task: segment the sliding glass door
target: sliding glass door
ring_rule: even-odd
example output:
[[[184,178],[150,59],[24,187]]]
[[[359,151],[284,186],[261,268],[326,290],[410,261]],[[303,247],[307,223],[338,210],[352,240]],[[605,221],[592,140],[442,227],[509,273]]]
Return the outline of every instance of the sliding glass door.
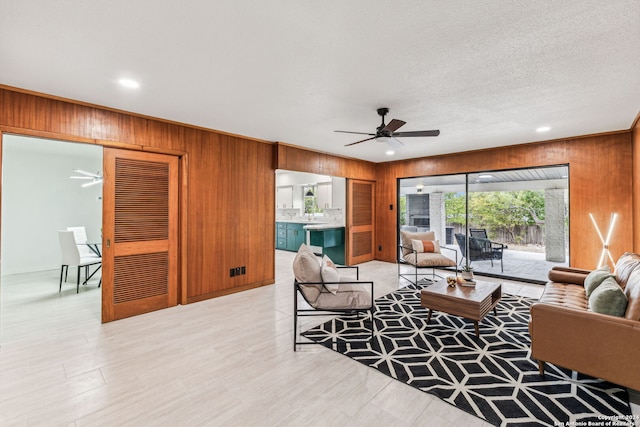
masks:
[[[399,179],[399,228],[414,231],[433,230],[440,243],[458,250],[462,265],[470,265],[476,274],[540,282],[544,282],[549,269],[556,265],[568,265],[568,166],[561,166],[438,176],[429,176]]]

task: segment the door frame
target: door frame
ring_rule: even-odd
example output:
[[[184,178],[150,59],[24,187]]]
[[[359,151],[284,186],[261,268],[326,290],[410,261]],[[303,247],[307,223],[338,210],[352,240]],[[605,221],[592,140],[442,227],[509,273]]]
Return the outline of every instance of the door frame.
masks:
[[[87,138],[61,133],[42,131],[6,126],[0,126],[0,177],[2,172],[3,135],[10,134],[19,136],[39,138],[45,140],[55,140],[65,142],[91,144],[105,148],[112,148],[136,151],[141,151],[169,155],[178,157],[178,251],[178,271],[177,298],[178,304],[187,304],[187,222],[188,166],[188,153],[178,150],[145,146],[131,143]],[[0,181],[0,197],[2,193],[2,187]],[[2,231],[2,224],[0,219],[0,234]]]

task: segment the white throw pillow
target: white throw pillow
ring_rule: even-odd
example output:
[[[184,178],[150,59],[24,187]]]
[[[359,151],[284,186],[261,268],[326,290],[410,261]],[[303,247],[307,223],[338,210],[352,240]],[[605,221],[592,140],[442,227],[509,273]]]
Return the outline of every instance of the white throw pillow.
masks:
[[[322,281],[325,282],[324,286],[329,291],[334,294],[336,294],[338,290],[339,286],[338,284],[327,284],[326,282],[340,282],[339,272],[335,264],[327,255],[324,255],[322,259],[321,270]]]

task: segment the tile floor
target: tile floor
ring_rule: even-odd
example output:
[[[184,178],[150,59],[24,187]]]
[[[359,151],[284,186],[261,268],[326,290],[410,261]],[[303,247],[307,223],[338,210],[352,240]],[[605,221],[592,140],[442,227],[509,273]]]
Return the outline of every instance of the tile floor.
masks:
[[[100,321],[100,290],[93,280],[76,295],[73,279],[58,294],[58,271],[2,277],[0,287],[0,425],[9,426],[386,426],[489,426],[481,420],[321,346],[304,346],[297,352],[292,352],[292,253],[276,251],[276,284],[185,306],[180,306],[102,325]],[[361,265],[361,279],[375,279],[377,297],[399,288],[395,264],[374,261]],[[503,281],[503,292],[538,297],[542,290],[540,286]],[[318,323],[323,319],[313,318],[309,322]]]

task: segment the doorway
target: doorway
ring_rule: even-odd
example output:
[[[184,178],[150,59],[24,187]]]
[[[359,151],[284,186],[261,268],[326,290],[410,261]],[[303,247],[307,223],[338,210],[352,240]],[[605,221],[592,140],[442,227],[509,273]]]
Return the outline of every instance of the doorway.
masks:
[[[103,268],[81,287],[82,297],[68,298],[63,303],[44,309],[45,315],[64,306],[64,319],[79,311],[77,303],[89,299],[85,294],[92,293],[90,316],[83,321],[109,321],[175,305],[180,295],[179,288],[180,272],[186,259],[179,257],[179,210],[183,203],[179,189],[183,158],[175,154],[148,153],[135,150],[113,149],[89,143],[78,143],[2,133],[3,158],[2,219],[2,262],[0,266],[0,331],[14,333],[13,324],[24,323],[25,316],[38,322],[41,317],[30,302],[50,302],[76,292],[76,286],[65,286],[65,279],[59,293],[60,253],[57,230],[80,226],[86,229],[87,241],[102,244],[104,232],[121,233],[107,241],[114,243],[112,251],[99,247],[107,273],[108,286],[102,287]],[[138,199],[132,204],[139,208],[134,216],[115,202],[105,208],[103,204],[103,184],[125,199],[127,191],[139,191],[141,187],[159,189],[164,169],[162,163],[168,164],[164,176],[168,190],[157,198],[148,190],[142,203]],[[117,210],[121,218],[129,216],[129,231],[155,228],[156,233],[162,228],[158,218],[167,217],[167,232],[164,240],[156,235],[123,236],[122,229],[112,222],[105,223],[103,217],[118,218]],[[167,261],[167,277],[164,281],[155,268],[156,283],[150,285],[146,271],[140,264],[130,265],[135,251],[138,260],[147,261],[153,257],[155,267],[163,267],[161,259]],[[26,291],[21,300],[1,297],[10,288],[2,286],[2,277],[10,275],[17,280],[5,282]],[[114,309],[115,299],[103,291],[119,291],[119,299],[130,303],[126,309]],[[103,159],[103,152],[116,154],[125,166],[119,173],[117,162],[109,163]],[[144,275],[145,280],[134,280],[136,292],[130,294],[131,288],[120,286],[137,275]],[[34,280],[44,289],[44,293],[30,292],[38,286],[28,286],[29,274],[34,274]],[[148,300],[152,293],[169,295],[164,304]],[[90,183],[71,179],[71,175],[93,176]],[[109,316],[105,318],[104,299],[111,301]],[[67,280],[75,282],[75,270],[71,269]],[[126,240],[126,248],[115,250],[118,243]],[[162,256],[157,244],[159,240],[166,251]],[[145,240],[141,249],[131,242]],[[5,321],[9,312],[16,323]],[[128,265],[135,268],[136,274],[129,274]],[[152,210],[154,204],[165,211]],[[166,287],[161,290],[157,283],[163,283]],[[121,173],[127,167],[131,174]],[[153,170],[162,172],[152,177]]]
[[[85,227],[88,241],[97,242],[101,241],[102,215],[102,183],[89,184],[94,180],[72,179],[71,176],[83,176],[82,172],[102,176],[102,146],[6,134],[2,135],[2,183],[0,293],[3,338],[15,337],[29,323],[45,330],[50,326],[41,319],[38,309],[52,302],[65,300],[54,309],[52,305],[44,311],[58,313],[63,319],[75,313],[86,322],[100,324],[101,290],[98,286],[101,278],[101,270],[91,278],[86,285],[81,285],[77,299],[76,294],[76,269],[71,267],[59,293],[60,267],[60,250],[57,231],[79,226]]]

